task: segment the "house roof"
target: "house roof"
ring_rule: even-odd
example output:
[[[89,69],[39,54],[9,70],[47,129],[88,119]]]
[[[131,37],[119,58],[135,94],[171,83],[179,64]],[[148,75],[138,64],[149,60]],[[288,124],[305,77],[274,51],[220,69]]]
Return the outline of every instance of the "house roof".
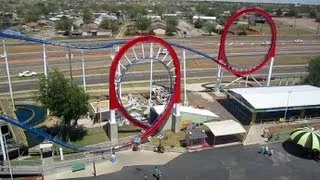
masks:
[[[190,129],[186,130],[186,136],[190,137],[188,138],[191,139],[202,139],[207,138],[207,136],[204,130],[203,130],[199,128],[193,128],[195,129]]]
[[[183,113],[187,113],[200,115],[205,116],[216,118],[218,119],[220,117],[218,116],[214,113],[206,109],[201,109],[189,106],[180,106],[180,111]],[[153,109],[158,113],[156,114],[161,114],[164,110],[165,106],[163,105],[159,105],[157,106],[153,106]]]
[[[25,24],[26,26],[30,27],[34,27],[38,26],[38,23],[36,22],[29,22]]]
[[[247,102],[256,110],[261,109],[271,109],[278,108],[295,107],[316,106],[320,106],[320,88],[314,86],[308,85],[300,85],[296,86],[283,86],[263,87],[243,88],[239,88],[229,89],[228,92],[232,92],[240,96]]]
[[[216,121],[205,123],[204,123],[216,137],[221,136],[231,135],[238,134],[246,133],[246,131],[239,122],[237,122],[233,120],[224,120],[222,121]]]

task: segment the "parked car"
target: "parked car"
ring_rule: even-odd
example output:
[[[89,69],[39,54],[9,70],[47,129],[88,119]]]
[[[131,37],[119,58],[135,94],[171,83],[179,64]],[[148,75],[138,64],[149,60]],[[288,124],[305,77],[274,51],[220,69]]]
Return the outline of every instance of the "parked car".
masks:
[[[292,41],[295,43],[303,43],[303,40],[301,39],[296,39]]]
[[[37,76],[37,73],[32,71],[24,71],[20,73],[19,72],[19,77],[26,77]]]
[[[269,41],[265,41],[260,44],[262,45],[271,45],[271,42]]]

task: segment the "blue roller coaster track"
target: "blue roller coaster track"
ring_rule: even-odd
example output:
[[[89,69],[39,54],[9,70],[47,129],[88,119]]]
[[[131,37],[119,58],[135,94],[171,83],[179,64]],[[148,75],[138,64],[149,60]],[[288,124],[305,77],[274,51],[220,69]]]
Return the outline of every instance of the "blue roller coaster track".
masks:
[[[28,36],[22,35],[18,32],[13,31],[9,30],[5,30],[5,31],[0,32],[0,37],[5,38],[20,40],[30,42],[42,44],[46,44],[51,45],[63,47],[75,49],[89,50],[104,49],[113,48],[117,45],[120,45],[126,43],[126,40],[122,40],[91,46],[81,44],[71,43],[67,43],[55,41],[51,41],[37,38]],[[54,137],[47,133],[39,129],[33,127],[29,125],[23,123],[15,119],[0,114],[0,119],[5,121],[11,124],[19,127],[26,130],[39,136],[55,143],[63,147],[77,151],[81,152],[82,151],[88,151],[92,150],[92,148],[80,147],[65,142],[55,137]],[[216,61],[216,57],[212,57],[204,53],[189,47],[181,45],[174,43],[170,43],[171,45],[175,47],[184,49],[204,57],[211,60]]]

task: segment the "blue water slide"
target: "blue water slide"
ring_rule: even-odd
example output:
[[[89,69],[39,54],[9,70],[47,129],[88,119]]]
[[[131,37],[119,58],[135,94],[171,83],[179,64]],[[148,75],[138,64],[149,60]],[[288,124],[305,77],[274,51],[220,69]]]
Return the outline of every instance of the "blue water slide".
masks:
[[[29,132],[33,133],[39,136],[55,143],[61,146],[66,148],[75,150],[76,151],[84,151],[85,149],[65,142],[60,140],[61,139],[56,138],[45,132],[39,129],[38,129],[26,124],[14,119],[4,115],[0,114],[0,119],[7,122],[11,124],[19,127],[23,129],[28,131]]]
[[[1,32],[0,33],[0,37],[14,39],[21,40],[29,42],[44,44],[48,44],[51,45],[64,47],[68,48],[79,49],[89,50],[102,49],[114,48],[115,45],[119,45],[123,44],[127,42],[127,40],[120,40],[106,43],[102,43],[97,45],[93,45],[89,46],[85,44],[73,43],[60,42],[56,41],[51,41],[28,36],[22,35],[20,33],[12,31],[3,31]],[[181,45],[174,43],[168,43],[171,45],[175,47],[187,50],[194,53],[211,60],[217,61],[215,57],[210,56],[202,52],[186,46]]]

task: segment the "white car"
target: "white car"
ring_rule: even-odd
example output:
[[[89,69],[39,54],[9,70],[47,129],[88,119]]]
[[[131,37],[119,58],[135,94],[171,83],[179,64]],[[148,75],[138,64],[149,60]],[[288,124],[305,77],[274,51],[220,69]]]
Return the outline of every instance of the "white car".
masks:
[[[262,45],[271,45],[271,42],[269,41],[265,41],[260,44]]]
[[[295,43],[303,43],[303,40],[301,39],[296,39],[292,41]]]
[[[168,50],[166,49],[162,49],[162,50],[159,55],[164,55],[168,54]]]
[[[19,77],[26,77],[37,76],[37,73],[32,71],[24,71],[20,73],[19,72]]]

